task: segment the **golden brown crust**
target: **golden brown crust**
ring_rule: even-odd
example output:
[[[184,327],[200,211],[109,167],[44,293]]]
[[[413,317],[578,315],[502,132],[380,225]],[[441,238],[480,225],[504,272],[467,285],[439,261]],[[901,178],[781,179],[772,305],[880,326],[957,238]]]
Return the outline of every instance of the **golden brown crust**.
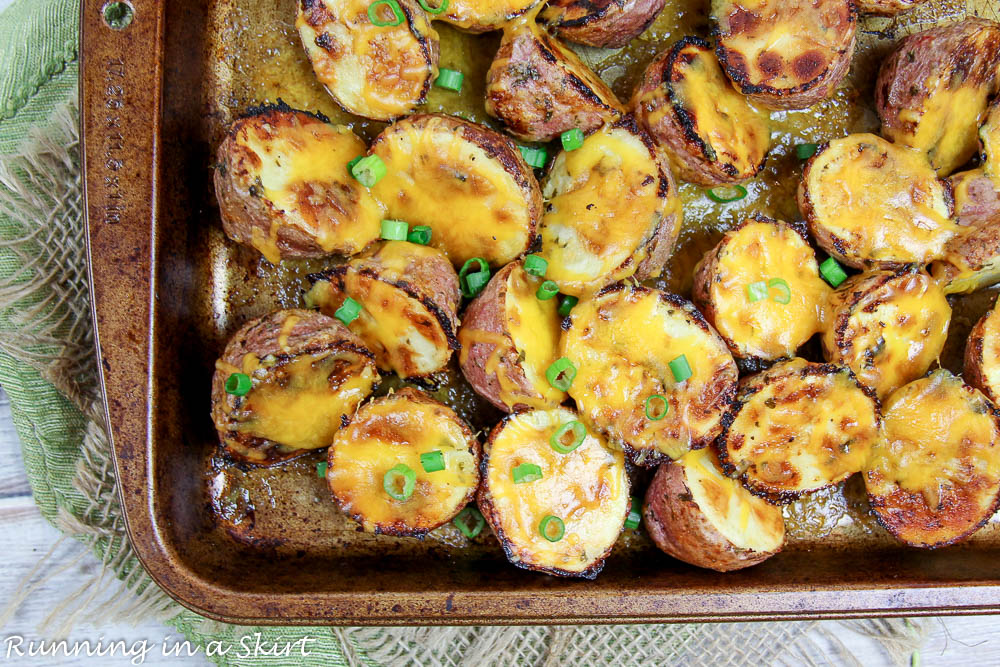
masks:
[[[893,16],[901,12],[906,11],[927,2],[927,0],[856,0],[856,4],[859,12],[866,15],[887,16]]]
[[[622,48],[644,31],[655,19],[664,6],[666,0],[550,0],[541,14],[542,20],[552,27],[560,38],[576,43],[602,48]]]
[[[996,403],[998,396],[988,377],[987,370],[984,364],[984,350],[987,345],[997,346],[1000,341],[994,340],[988,341],[986,332],[989,318],[993,315],[995,307],[982,316],[970,332],[965,348],[964,359],[963,377],[967,384],[980,390]]]

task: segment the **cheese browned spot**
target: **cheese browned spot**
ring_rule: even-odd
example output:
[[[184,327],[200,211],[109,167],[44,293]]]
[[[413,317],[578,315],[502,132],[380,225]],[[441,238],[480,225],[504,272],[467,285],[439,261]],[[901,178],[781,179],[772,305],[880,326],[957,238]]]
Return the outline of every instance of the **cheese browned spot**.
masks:
[[[899,388],[887,399],[884,409],[885,441],[874,448],[864,477],[870,501],[880,523],[899,539],[912,546],[931,547],[945,546],[966,538],[986,522],[996,509],[1000,490],[1000,418],[995,407],[979,392],[944,370]]]
[[[449,0],[447,8],[443,13],[433,16],[467,31],[477,33],[501,29],[511,21],[530,12],[539,4],[541,0]],[[427,0],[428,6],[438,7],[443,3],[438,0]]]
[[[328,453],[327,481],[338,506],[370,532],[394,535],[421,536],[450,520],[472,499],[479,482],[480,445],[469,428],[451,409],[417,390],[407,387],[393,394],[373,400],[358,410],[347,425],[338,432]],[[404,465],[416,475],[412,494],[404,499],[393,498],[384,488],[385,474],[398,465]],[[422,467],[421,454],[434,456],[438,451],[444,464],[444,470],[428,472]]]
[[[718,444],[720,459],[727,474],[737,475],[749,490],[776,503],[788,502],[803,494],[836,484],[862,469],[880,436],[880,417],[876,398],[860,386],[847,367],[831,364],[816,364],[798,358],[777,363],[768,370],[743,379],[727,421],[728,425]]]
[[[579,302],[572,312],[561,342],[561,355],[573,361],[578,371],[569,391],[588,426],[604,433],[612,443],[623,446],[636,464],[649,466],[680,457],[690,449],[706,445],[722,431],[722,418],[736,390],[737,367],[724,342],[689,301],[665,292],[619,283]],[[655,394],[667,398],[668,413],[657,421],[646,416],[646,400]],[[684,357],[692,376],[678,383],[669,363]]]
[[[547,410],[533,410],[510,415],[493,430],[486,448],[483,484],[478,497],[479,506],[512,563],[520,567],[557,575],[593,578],[598,574],[622,529],[629,505],[629,485],[622,452],[611,449],[600,435],[588,432],[581,444],[570,453],[560,453],[551,447],[550,438],[563,424],[580,419],[576,413],[566,407]],[[556,542],[542,536],[539,525],[549,515],[562,521],[565,533]],[[519,483],[514,481],[514,469],[524,464],[538,466],[541,478]]]

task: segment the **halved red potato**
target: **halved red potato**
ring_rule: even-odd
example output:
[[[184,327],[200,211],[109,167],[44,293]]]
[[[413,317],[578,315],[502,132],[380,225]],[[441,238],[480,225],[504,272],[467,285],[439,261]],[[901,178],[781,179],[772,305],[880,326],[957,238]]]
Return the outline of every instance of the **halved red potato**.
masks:
[[[370,151],[384,162],[388,173],[371,188],[372,194],[387,207],[387,217],[406,221],[412,225],[426,225],[433,229],[430,244],[444,251],[456,266],[474,257],[481,257],[494,266],[502,266],[527,251],[533,242],[542,204],[541,194],[533,173],[512,141],[487,127],[444,114],[419,114],[389,125],[373,142]]]
[[[820,277],[814,252],[807,242],[804,228],[760,216],[748,219],[724,235],[718,244],[704,256],[696,267],[692,299],[723,338],[736,358],[768,360],[794,356],[798,349],[823,328],[831,289]]]
[[[968,537],[988,521],[1000,504],[1000,414],[984,395],[944,369],[897,389],[887,400],[884,407],[885,440],[874,447],[865,474],[865,483],[871,506],[879,522],[893,535],[910,546],[933,548],[954,544]]]
[[[661,550],[678,559],[696,566],[723,572],[745,568],[762,562],[781,550],[786,535],[782,510],[751,494],[735,480],[723,475],[713,448],[690,451],[676,462],[660,465],[646,492],[643,511],[644,523],[651,539]]]
[[[658,275],[670,255],[682,222],[682,211],[676,187],[669,170],[647,134],[639,128],[630,116],[602,128],[586,137],[582,146],[574,150],[560,152],[553,161],[543,186],[546,205],[540,228],[542,246],[540,254],[548,261],[547,278],[556,282],[562,292],[579,296],[596,290],[609,283],[632,276],[639,281]]]
[[[779,362],[762,372],[742,379],[736,399],[725,419],[726,428],[716,444],[721,464],[727,475],[739,478],[748,490],[775,504],[789,503],[802,495],[839,483],[863,468],[873,447],[879,441],[881,424],[878,400],[870,389],[859,384],[849,368],[835,364],[818,364],[797,358]]]
[[[500,47],[487,74],[485,108],[488,114],[498,119],[511,134],[525,141],[547,142],[557,137],[563,132],[575,128],[589,132],[620,117],[625,109],[607,85],[575,54],[552,37],[531,16],[517,20],[505,28]]]
[[[675,295],[635,285],[618,282],[579,302],[565,321],[560,353],[574,363],[577,372],[568,391],[590,429],[604,433],[612,444],[623,447],[633,463],[648,467],[683,456],[689,450],[706,446],[723,430],[722,419],[735,394],[738,370],[723,340],[691,303]]]
[[[880,271],[854,276],[840,286],[831,299],[831,315],[822,338],[824,354],[827,361],[843,364],[851,368],[860,382],[874,389],[879,398],[883,398],[899,387],[924,375],[933,363],[939,359],[945,343],[951,316],[951,308],[940,285],[925,272],[917,269],[895,271]]]
[[[572,42],[602,48],[623,48],[650,26],[664,6],[666,0],[549,0],[541,14],[542,21],[552,27],[560,38]]]
[[[927,0],[857,0],[856,5],[858,10],[861,14],[883,16],[892,16],[927,2]]]
[[[456,336],[459,320],[457,313],[460,300],[458,277],[446,256],[436,248],[400,241],[388,241],[379,244],[347,263],[312,276],[313,284],[307,295],[307,302],[332,317],[349,297],[361,304],[362,311],[348,326],[374,353],[378,367],[384,371],[393,371],[403,379],[430,379],[432,375],[444,369],[453,353],[459,346]]]
[[[567,395],[549,383],[545,371],[559,356],[560,321],[557,299],[540,300],[535,296],[542,279],[525,272],[521,260],[507,265],[493,276],[483,291],[466,308],[457,336],[461,345],[460,362],[461,370],[469,383],[479,394],[501,409],[509,412],[527,408],[551,408],[560,405]]]
[[[968,384],[981,390],[995,403],[1000,399],[1000,309],[995,306],[979,320],[972,330],[966,344],[964,362],[964,377]]]
[[[347,128],[328,124],[327,119],[281,105],[250,110],[250,114],[235,121],[218,149],[214,181],[224,231],[232,240],[254,247],[274,265],[284,258],[320,257],[335,254],[353,254],[359,252],[378,236],[383,207],[346,171],[347,162],[365,151],[365,143]]]
[[[938,179],[923,153],[869,134],[853,134],[824,144],[807,163],[798,190],[798,203],[819,245],[842,262],[857,268],[897,268],[909,263],[925,264],[941,255],[946,244],[959,233],[959,228],[952,220],[952,201],[947,183]]]
[[[216,365],[212,381],[212,417],[222,445],[232,457],[249,463],[269,465],[330,445],[341,424],[371,392],[379,377],[373,356],[360,340],[338,321],[316,312],[305,310],[282,310],[248,322],[232,336]],[[227,380],[234,374],[245,376],[237,385],[236,393],[226,391]]]
[[[430,87],[438,74],[439,38],[417,0],[298,0],[296,27],[317,79],[343,108],[354,114],[379,120],[389,120],[409,113],[425,101]],[[372,17],[385,25],[376,25]]]
[[[753,101],[775,109],[804,109],[829,96],[849,70],[855,43],[856,11],[852,0],[816,0],[809,2],[789,0],[712,0],[710,12],[719,60],[730,79]]]
[[[468,32],[477,33],[503,29],[505,25],[518,18],[529,14],[533,15],[538,12],[532,12],[539,4],[540,0],[448,0],[446,9],[442,12],[435,14],[433,18],[442,20]],[[425,0],[427,6],[435,10],[444,3],[440,0]]]
[[[406,387],[398,391],[373,400],[361,407],[337,433],[328,451],[327,481],[338,507],[360,524],[365,531],[380,534],[421,537],[452,519],[473,499],[479,483],[480,445],[467,424],[450,408],[414,388]]]
[[[568,408],[558,407],[546,410],[532,410],[509,415],[494,428],[487,443],[482,468],[482,484],[477,496],[479,509],[500,542],[510,562],[519,567],[561,576],[595,579],[622,530],[630,506],[629,485],[623,453],[610,447],[600,435],[585,431],[576,413]],[[571,429],[557,441],[561,452],[553,446],[552,440],[575,425],[582,438],[572,451],[562,453],[576,443]]]
[[[740,182],[755,176],[763,166],[770,144],[769,115],[757,108],[743,95],[735,90],[724,74],[709,42],[699,37],[685,37],[660,54],[650,63],[632,97],[631,107],[642,127],[646,129],[667,155],[674,171],[682,180],[707,185]]]
[[[882,64],[875,86],[875,105],[882,123],[882,135],[895,143],[915,148],[925,153],[934,169],[945,176],[968,161],[976,152],[976,131],[984,120],[988,101],[1000,88],[1000,24],[984,19],[970,18],[957,23],[935,27],[905,37]]]

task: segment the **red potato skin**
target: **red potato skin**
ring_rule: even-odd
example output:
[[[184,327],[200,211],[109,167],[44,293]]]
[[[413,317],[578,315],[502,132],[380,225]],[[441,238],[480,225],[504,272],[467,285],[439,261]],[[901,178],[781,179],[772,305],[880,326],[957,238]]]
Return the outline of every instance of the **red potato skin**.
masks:
[[[602,48],[622,48],[649,27],[663,8],[666,0],[550,0],[542,14],[542,19],[555,29],[558,36],[567,41]]]
[[[643,507],[643,520],[650,537],[657,546],[666,553],[689,564],[721,572],[735,571],[761,563],[780,551],[758,552],[736,547],[715,528],[694,500],[690,490],[685,481],[683,467],[675,463],[667,463],[659,466],[646,492]]]

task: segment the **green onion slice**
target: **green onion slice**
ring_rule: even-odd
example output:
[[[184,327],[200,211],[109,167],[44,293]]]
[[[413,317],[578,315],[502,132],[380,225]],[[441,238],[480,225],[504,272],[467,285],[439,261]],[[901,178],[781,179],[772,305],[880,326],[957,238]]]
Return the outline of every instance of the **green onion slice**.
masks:
[[[547,270],[548,262],[540,256],[536,255],[528,255],[524,261],[524,271],[532,275],[540,277],[544,276]]]
[[[563,132],[560,136],[562,146],[565,151],[571,151],[582,147],[584,140],[584,134],[580,128],[574,128]]]
[[[634,530],[638,528],[641,522],[641,503],[637,497],[632,496],[630,502],[630,507],[624,524],[626,529]]]
[[[727,203],[740,200],[747,196],[748,192],[746,188],[741,185],[733,184],[713,187],[706,190],[706,195],[712,200],[718,203]]]
[[[538,528],[539,532],[544,538],[550,542],[557,542],[561,540],[565,533],[565,523],[559,518],[552,515],[547,515],[540,522]]]
[[[540,300],[547,300],[551,299],[558,294],[559,290],[558,284],[550,280],[545,280],[539,287],[536,292],[536,297]]]
[[[466,283],[468,293],[468,296],[473,297],[477,295],[485,286],[489,282],[490,276],[490,272],[477,272],[467,276]]]
[[[846,273],[834,257],[829,257],[819,267],[820,273],[825,280],[835,288],[845,281],[848,277]]]
[[[578,298],[571,295],[564,295],[561,300],[558,310],[560,316],[567,317],[578,302]]]
[[[817,151],[818,145],[814,143],[804,143],[796,145],[796,157],[801,160],[806,160],[813,156]]]
[[[766,281],[760,280],[747,285],[747,298],[750,303],[754,303],[768,298],[768,289]]]
[[[406,240],[412,243],[422,245],[427,245],[430,241],[433,232],[429,226],[417,225],[408,233]]]
[[[473,539],[479,535],[485,526],[485,519],[476,507],[472,505],[468,505],[457,514],[453,520],[454,524],[466,538]]]
[[[685,355],[683,354],[669,362],[669,366],[676,382],[680,383],[683,382],[692,376],[692,371]]]
[[[538,465],[531,463],[523,463],[511,469],[513,478],[515,484],[527,483],[539,480],[543,477],[541,469]]]
[[[586,428],[583,423],[577,420],[573,420],[562,424],[550,437],[550,445],[552,449],[562,454],[567,454],[575,450],[582,444],[586,437],[587,433]],[[567,442],[567,435],[571,436],[572,440]]]
[[[467,298],[474,298],[489,280],[489,265],[485,260],[479,257],[475,257],[466,261],[461,268],[458,275],[462,294]],[[469,274],[471,270],[477,263],[480,271]],[[478,276],[474,280],[473,276]]]
[[[334,312],[334,317],[342,322],[343,324],[348,325],[355,320],[359,316],[362,309],[360,303],[348,296],[339,308]]]
[[[405,19],[405,15],[396,0],[374,0],[368,7],[367,14],[372,24],[379,27],[393,26],[397,26],[403,23]],[[378,14],[378,6],[384,5],[390,8],[393,14],[393,19],[386,21],[381,19]]]
[[[227,379],[224,386],[226,392],[235,396],[243,396],[247,394],[252,387],[252,382],[250,377],[246,374],[237,372],[230,375]]]
[[[535,147],[520,145],[518,146],[523,158],[528,165],[535,168],[544,168],[547,162],[547,150],[543,147]]]
[[[461,91],[462,86],[464,79],[464,74],[459,71],[446,68],[441,68],[438,76],[434,83],[438,87],[457,92]]]
[[[570,359],[563,357],[550,364],[546,371],[546,377],[549,383],[552,387],[562,391],[567,391],[572,385],[577,373],[577,369]]]
[[[424,471],[430,473],[444,470],[446,466],[443,454],[440,449],[420,454],[420,461]]]
[[[362,160],[366,156],[360,155],[350,160],[347,164],[347,172],[353,176],[353,170],[356,164]]]
[[[449,5],[449,0],[444,0],[439,7],[435,8],[432,7],[427,4],[426,0],[418,0],[422,8],[429,13],[435,15],[443,13],[447,9]]]
[[[364,157],[351,167],[351,172],[354,178],[366,187],[373,187],[387,172],[386,166],[379,156],[375,155],[370,155]]]
[[[328,467],[328,461],[322,461],[317,463],[316,468],[316,473],[319,478],[325,478],[327,473]]]
[[[403,221],[388,219],[381,220],[381,238],[388,240],[399,240],[403,241],[407,240],[409,224]]]
[[[791,300],[791,289],[787,282],[781,278],[773,278],[767,282],[769,290],[773,289],[777,291],[776,295],[772,297],[773,301],[780,304],[788,304]]]
[[[386,493],[394,499],[404,501],[410,498],[415,488],[416,476],[415,471],[405,464],[400,463],[388,470],[383,477],[383,487]]]
[[[669,404],[666,397],[655,393],[647,398],[645,404],[645,414],[647,418],[652,421],[658,421],[664,418],[669,413]]]

